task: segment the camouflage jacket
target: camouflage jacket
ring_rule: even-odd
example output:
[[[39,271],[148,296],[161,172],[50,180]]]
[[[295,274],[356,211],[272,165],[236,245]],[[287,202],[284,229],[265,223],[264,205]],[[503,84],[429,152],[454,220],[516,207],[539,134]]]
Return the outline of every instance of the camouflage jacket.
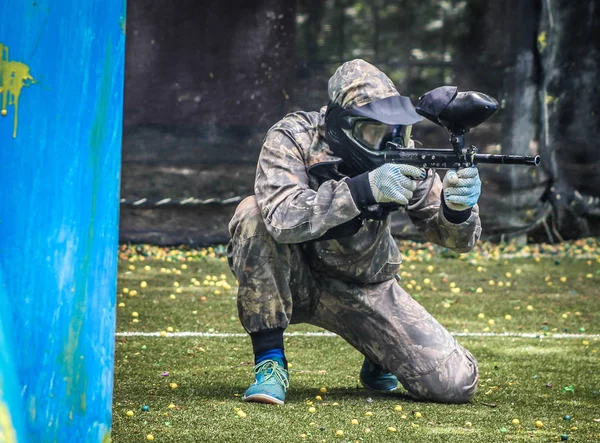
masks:
[[[302,243],[307,259],[316,271],[342,279],[364,284],[380,282],[394,277],[401,261],[400,253],[390,231],[390,217],[380,220],[365,220],[356,234],[337,239],[318,240],[330,229],[357,218],[361,213],[354,201],[345,179],[336,169],[341,159],[332,155],[324,136],[324,118],[326,107],[319,112],[297,112],[289,114],[271,128],[265,136],[257,167],[254,191],[264,221],[270,234],[278,243]],[[480,237],[481,228],[477,204],[468,219],[461,224],[453,224],[446,219],[441,208],[442,181],[434,170],[429,170],[427,178],[418,185],[407,208],[410,219],[427,240],[460,252],[470,251]]]

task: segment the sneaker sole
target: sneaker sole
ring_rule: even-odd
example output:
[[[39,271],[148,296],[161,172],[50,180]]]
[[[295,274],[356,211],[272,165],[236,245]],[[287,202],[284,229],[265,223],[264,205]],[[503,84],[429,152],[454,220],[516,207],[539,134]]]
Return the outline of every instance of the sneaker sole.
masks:
[[[388,389],[380,389],[374,388],[366,384],[361,380],[361,383],[365,389],[372,391],[385,392],[390,392],[394,391],[398,389],[398,386],[393,387]]]
[[[254,394],[252,395],[243,397],[242,400],[246,402],[255,402],[259,403],[270,404],[283,405],[284,401],[268,395],[264,394]]]

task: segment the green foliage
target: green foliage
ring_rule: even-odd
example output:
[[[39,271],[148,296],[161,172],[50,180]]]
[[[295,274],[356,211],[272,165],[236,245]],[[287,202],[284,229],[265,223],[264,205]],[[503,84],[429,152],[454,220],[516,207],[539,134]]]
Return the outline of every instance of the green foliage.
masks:
[[[313,68],[320,65],[331,66],[331,71],[344,61],[356,58],[362,58],[375,64],[386,72],[400,88],[418,96],[422,92],[453,81],[455,71],[454,64],[459,53],[466,49],[465,40],[471,31],[471,24],[478,20],[484,12],[477,1],[430,1],[344,0],[326,1],[300,0],[298,4],[296,49],[300,63]]]

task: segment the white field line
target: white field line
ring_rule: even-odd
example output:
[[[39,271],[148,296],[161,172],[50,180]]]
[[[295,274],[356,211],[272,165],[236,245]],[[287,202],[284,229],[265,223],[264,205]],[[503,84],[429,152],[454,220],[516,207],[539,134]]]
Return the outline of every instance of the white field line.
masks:
[[[502,337],[525,338],[552,339],[600,339],[600,334],[582,334],[552,333],[545,335],[542,333],[526,333],[510,332],[496,333],[490,332],[486,333],[468,332],[458,332],[451,334],[457,337]],[[247,337],[248,335],[244,333],[196,332],[192,331],[185,331],[181,332],[175,332],[167,333],[166,338],[202,337],[203,338],[222,338]],[[337,337],[336,334],[329,332],[291,332],[283,334],[284,336],[293,337]],[[117,332],[116,337],[160,337],[160,332]]]
[[[586,260],[584,259],[593,260],[597,260],[598,254],[587,253],[585,254],[578,254],[571,256],[566,255],[568,254],[556,254],[544,253],[535,255],[527,253],[528,254],[520,253],[505,253],[498,256],[502,259],[525,258],[531,258],[535,257],[546,258],[567,259]],[[487,259],[493,257],[485,256],[480,259]]]

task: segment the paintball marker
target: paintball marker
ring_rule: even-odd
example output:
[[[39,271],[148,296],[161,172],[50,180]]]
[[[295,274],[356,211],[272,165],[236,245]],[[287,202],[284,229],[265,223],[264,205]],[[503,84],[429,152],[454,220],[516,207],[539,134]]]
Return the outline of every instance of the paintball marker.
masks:
[[[501,155],[495,154],[479,154],[475,146],[466,147],[464,134],[485,121],[494,114],[498,107],[498,102],[493,98],[479,92],[458,92],[456,87],[444,86],[435,89],[427,93],[420,98],[416,108],[417,113],[448,130],[453,149],[407,149],[392,140],[387,142],[384,157],[386,163],[407,164],[423,168],[432,168],[445,169],[470,167],[479,164],[509,164],[538,166],[541,161],[540,156]]]

